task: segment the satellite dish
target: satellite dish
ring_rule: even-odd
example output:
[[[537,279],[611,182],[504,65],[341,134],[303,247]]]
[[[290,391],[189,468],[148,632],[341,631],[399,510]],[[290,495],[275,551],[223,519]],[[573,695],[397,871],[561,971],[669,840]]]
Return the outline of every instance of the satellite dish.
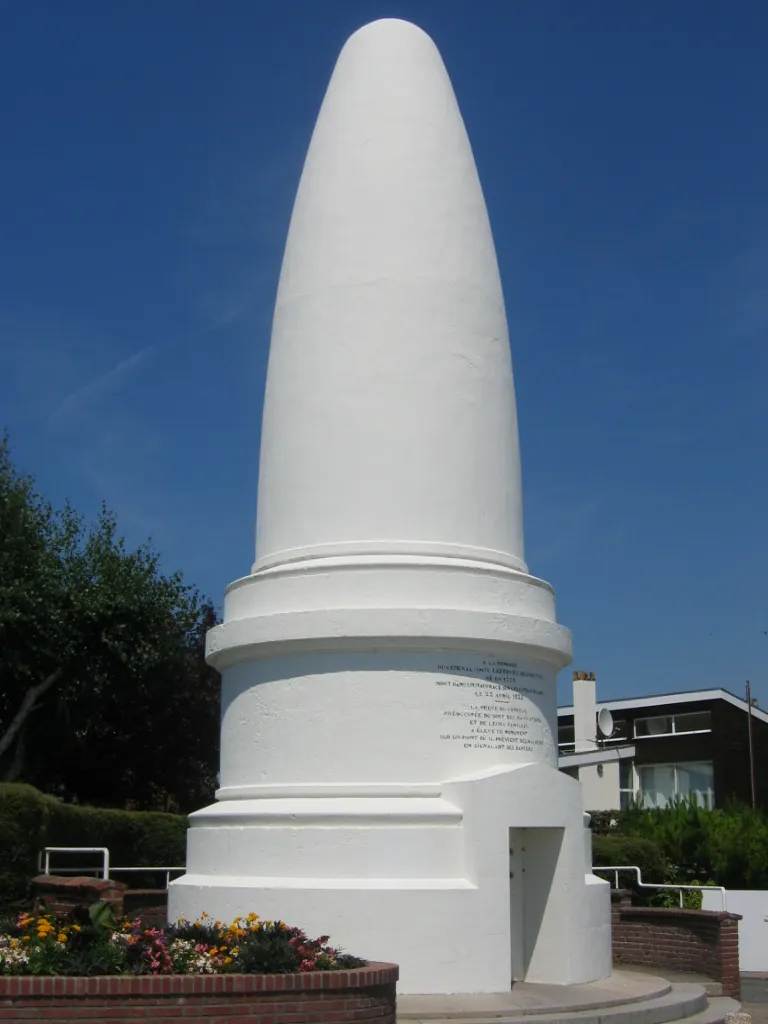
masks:
[[[597,722],[598,728],[602,736],[607,738],[611,736],[614,730],[614,724],[613,717],[609,709],[604,707],[599,710]]]

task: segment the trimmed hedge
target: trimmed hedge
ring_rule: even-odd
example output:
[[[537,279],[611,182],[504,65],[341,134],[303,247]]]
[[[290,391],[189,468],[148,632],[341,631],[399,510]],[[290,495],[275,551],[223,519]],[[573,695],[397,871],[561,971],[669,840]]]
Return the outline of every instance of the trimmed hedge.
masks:
[[[104,846],[109,849],[111,863],[124,866],[181,865],[185,864],[187,820],[186,816],[152,812],[134,812],[66,804],[25,784],[0,783],[0,909],[7,911],[25,905],[28,899],[29,882],[38,872],[38,854],[46,846]],[[123,878],[129,885],[146,884],[147,880],[137,874]],[[96,857],[86,862],[96,864]]]
[[[655,883],[664,880],[667,866],[662,852],[654,842],[641,838],[617,836],[593,835],[593,864],[596,870],[602,865],[611,865],[615,866],[630,865],[639,867],[644,883]],[[629,873],[622,873],[619,877],[620,887],[634,892],[638,891],[636,875]],[[608,873],[602,877],[609,878]]]

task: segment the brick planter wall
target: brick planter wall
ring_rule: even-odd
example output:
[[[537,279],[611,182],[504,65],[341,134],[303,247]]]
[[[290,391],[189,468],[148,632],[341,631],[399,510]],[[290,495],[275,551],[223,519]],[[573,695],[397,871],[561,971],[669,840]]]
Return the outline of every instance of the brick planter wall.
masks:
[[[111,879],[103,880],[88,876],[57,876],[44,874],[36,877],[31,881],[31,886],[34,903],[33,913],[49,912],[64,917],[76,906],[88,906],[102,899],[109,904],[117,915],[121,916],[123,912],[123,898],[126,888],[125,884]]]
[[[117,917],[127,916],[133,920],[138,917],[148,925],[162,927],[167,921],[167,910],[168,894],[167,889],[127,889],[126,884],[110,879],[104,880],[86,876],[68,876],[40,875],[32,880],[33,912],[37,914],[48,911],[62,917],[67,915],[75,906],[88,906],[102,899],[111,905]]]
[[[69,1024],[82,1018],[93,1024],[140,1020],[145,1024],[157,1020],[167,1024],[193,1020],[213,1024],[354,1024],[395,1024],[397,965],[373,963],[362,969],[279,975],[219,975],[64,978],[0,977],[0,1021],[38,1021],[47,1024]]]
[[[161,928],[167,924],[167,914],[168,894],[167,890],[127,889],[123,895],[123,913],[131,920],[138,918],[146,925]]]
[[[612,943],[614,962],[627,965],[639,965],[677,971],[703,974],[721,983],[723,994],[737,999],[741,998],[738,959],[738,923],[741,915],[697,910],[633,907],[628,892],[612,893]]]

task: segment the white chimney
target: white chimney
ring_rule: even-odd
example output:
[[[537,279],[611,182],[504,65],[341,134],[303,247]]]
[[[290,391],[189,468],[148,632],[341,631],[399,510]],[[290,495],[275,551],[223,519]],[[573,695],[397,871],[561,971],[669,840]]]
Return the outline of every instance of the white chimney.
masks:
[[[595,674],[590,672],[573,671],[573,693],[575,745],[574,749],[576,753],[596,750],[597,745],[597,716],[596,683]]]

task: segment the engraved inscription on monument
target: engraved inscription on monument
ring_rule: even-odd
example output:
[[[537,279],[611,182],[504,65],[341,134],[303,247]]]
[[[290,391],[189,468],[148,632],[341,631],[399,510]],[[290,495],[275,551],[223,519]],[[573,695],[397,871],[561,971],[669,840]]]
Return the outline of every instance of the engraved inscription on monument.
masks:
[[[467,749],[510,751],[548,756],[546,748],[551,744],[551,730],[539,706],[544,695],[543,674],[516,661],[462,657],[437,665],[442,676],[434,681],[446,700],[441,714],[440,739]]]

